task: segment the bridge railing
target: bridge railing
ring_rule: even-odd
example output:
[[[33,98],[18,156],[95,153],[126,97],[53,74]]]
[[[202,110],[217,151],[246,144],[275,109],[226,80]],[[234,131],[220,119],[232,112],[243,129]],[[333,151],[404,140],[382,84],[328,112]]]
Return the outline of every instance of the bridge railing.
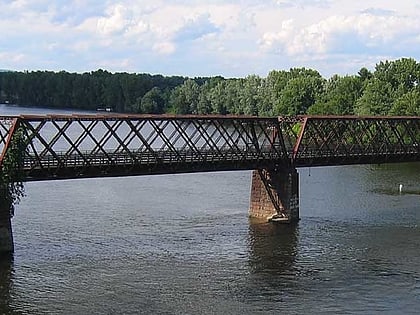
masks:
[[[187,150],[174,152],[164,150],[151,152],[144,151],[140,152],[136,152],[132,155],[128,155],[124,152],[118,152],[98,153],[92,154],[91,152],[85,151],[83,156],[76,154],[69,155],[64,152],[56,152],[55,156],[49,154],[45,155],[40,159],[33,155],[26,155],[24,161],[24,169],[27,170],[39,168],[57,168],[64,164],[67,167],[112,165],[145,164],[154,164],[159,163],[166,164],[175,163],[208,162],[230,162],[262,160],[270,160],[278,158],[277,154],[268,148],[257,151],[246,149],[244,146],[243,151],[233,150],[225,150],[218,152],[209,151],[197,153],[197,152]]]
[[[168,173],[202,171],[210,171],[240,169],[251,169],[263,166],[271,168],[277,166],[278,156],[274,151],[268,148],[257,151],[244,148],[243,151],[231,150],[225,150],[218,152],[210,151],[198,153],[186,150],[174,152],[170,151],[156,151],[152,153],[147,151],[137,152],[133,155],[128,155],[124,152],[118,152],[98,153],[84,152],[84,156],[77,154],[69,155],[63,152],[57,152],[55,157],[49,154],[45,155],[41,159],[38,157],[27,155],[24,160],[23,168],[27,176],[27,180],[37,180],[40,178],[58,178],[81,177],[114,176],[128,174],[135,175],[159,173]]]

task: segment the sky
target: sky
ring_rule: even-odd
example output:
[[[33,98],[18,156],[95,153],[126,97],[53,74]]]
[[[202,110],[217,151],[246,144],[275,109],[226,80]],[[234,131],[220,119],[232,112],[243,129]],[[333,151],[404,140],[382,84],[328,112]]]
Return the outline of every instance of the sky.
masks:
[[[420,0],[209,0],[205,1],[197,0],[124,0],[118,1],[96,0],[0,0],[0,69],[24,71],[43,70],[77,72],[88,72],[100,69],[116,72],[145,73],[169,75],[243,77],[254,74],[264,77],[272,70],[288,70],[293,67],[304,67],[317,70],[324,76],[355,74],[363,67],[373,70],[377,62],[409,57],[420,61]]]

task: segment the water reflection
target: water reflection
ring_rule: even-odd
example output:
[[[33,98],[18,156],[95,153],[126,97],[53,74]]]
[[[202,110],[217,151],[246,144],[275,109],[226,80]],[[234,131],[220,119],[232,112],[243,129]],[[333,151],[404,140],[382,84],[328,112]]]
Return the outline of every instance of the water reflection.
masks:
[[[250,222],[249,229],[249,259],[250,269],[252,273],[266,273],[274,275],[287,274],[293,274],[295,269],[294,266],[297,253],[298,237],[299,232],[298,225],[290,224],[281,225],[269,223],[256,223]]]
[[[0,314],[16,314],[12,309],[11,304],[11,295],[13,284],[13,272],[14,268],[13,257],[12,255],[4,255],[0,257]]]

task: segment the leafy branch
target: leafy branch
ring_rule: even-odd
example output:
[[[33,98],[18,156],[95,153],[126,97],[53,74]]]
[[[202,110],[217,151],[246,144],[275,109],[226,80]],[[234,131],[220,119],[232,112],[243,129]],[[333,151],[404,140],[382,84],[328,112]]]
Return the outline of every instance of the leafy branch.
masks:
[[[10,142],[0,170],[0,209],[9,209],[11,218],[14,214],[14,206],[20,202],[21,198],[25,196],[25,191],[23,181],[24,176],[23,171],[23,164],[25,149],[26,149],[24,132],[22,128],[18,128],[14,133]]]

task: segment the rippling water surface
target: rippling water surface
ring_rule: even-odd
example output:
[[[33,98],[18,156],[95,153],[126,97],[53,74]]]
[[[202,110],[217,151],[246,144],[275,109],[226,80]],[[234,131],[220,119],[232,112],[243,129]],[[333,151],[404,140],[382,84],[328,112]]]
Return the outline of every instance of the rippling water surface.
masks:
[[[25,184],[27,195],[17,207],[13,223],[15,242],[15,259],[0,261],[0,313],[11,314],[308,314],[316,313],[347,314],[417,314],[420,308],[420,163],[377,166],[355,166],[300,169],[301,220],[297,226],[278,226],[250,221],[247,217],[251,172],[233,172],[38,182]],[[400,183],[404,189],[399,193]]]

